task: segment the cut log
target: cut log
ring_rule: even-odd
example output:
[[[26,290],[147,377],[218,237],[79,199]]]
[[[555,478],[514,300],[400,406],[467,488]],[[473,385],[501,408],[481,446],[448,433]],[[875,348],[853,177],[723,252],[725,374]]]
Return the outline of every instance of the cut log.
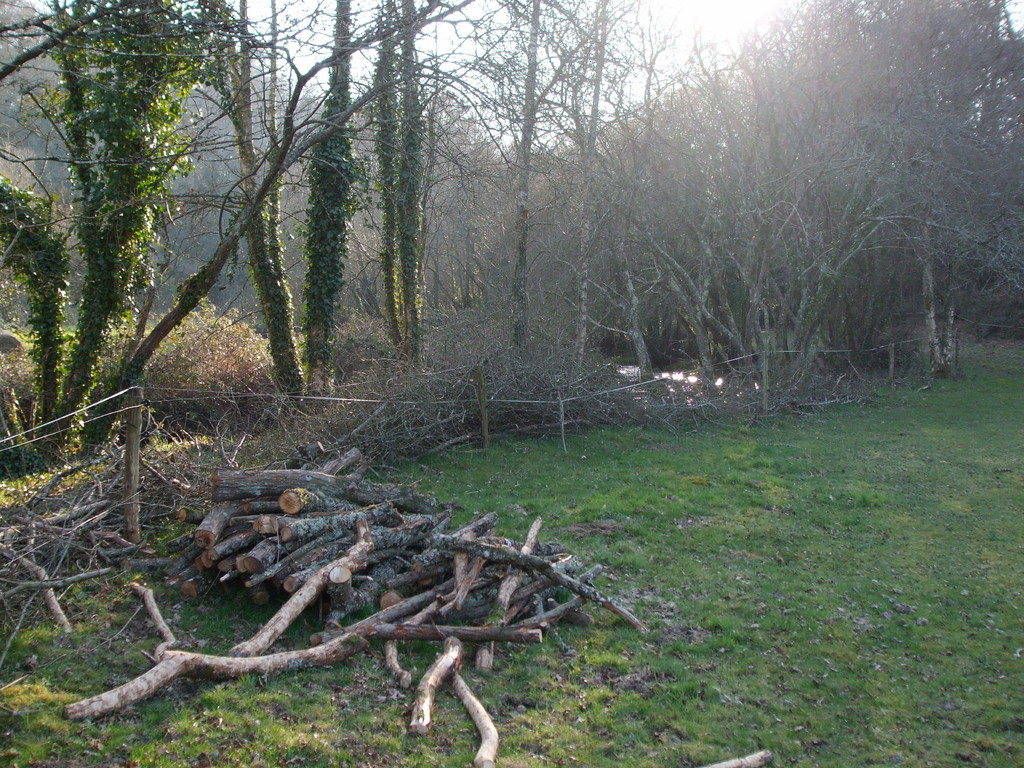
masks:
[[[213,546],[204,550],[202,557],[206,568],[210,568],[224,557],[234,554],[256,543],[260,536],[254,531],[247,531],[238,533],[219,541]]]
[[[373,550],[373,543],[369,536],[369,529],[361,528],[359,541],[339,560],[329,563],[315,573],[288,600],[278,611],[252,638],[233,647],[229,652],[231,656],[253,656],[263,653],[317,597],[327,584],[330,572],[336,565],[343,565],[354,571],[360,570],[366,566],[368,554]]]
[[[514,550],[496,547],[478,542],[468,542],[446,535],[433,536],[434,546],[455,551],[461,551],[484,558],[492,562],[514,565],[522,569],[535,571],[549,578],[556,584],[600,605],[629,623],[633,627],[645,634],[649,631],[645,624],[636,617],[628,610],[620,606],[593,587],[564,574],[555,569],[550,562],[540,557],[526,555]]]
[[[296,515],[301,512],[305,514],[321,512],[347,512],[354,511],[359,508],[352,502],[333,495],[326,495],[304,488],[295,488],[286,490],[279,496],[278,505],[283,512],[288,515]],[[339,493],[344,493],[343,489],[339,489]]]
[[[161,661],[149,671],[114,689],[69,705],[65,709],[65,715],[72,720],[99,717],[149,697],[180,676],[194,677],[235,678],[250,674],[262,675],[284,670],[292,670],[315,666],[329,666],[348,659],[365,648],[368,642],[358,635],[344,634],[327,643],[308,649],[246,658],[235,658],[168,650]]]
[[[374,525],[386,525],[395,526],[403,523],[403,516],[389,504],[378,504],[360,510],[343,514],[286,520],[280,528],[278,535],[283,542],[297,540],[304,541],[332,534],[344,535],[352,531],[359,520],[364,520]]]
[[[765,750],[743,757],[729,760],[706,766],[703,768],[760,768],[771,763],[773,759],[773,755],[771,751]]]
[[[268,603],[270,599],[270,592],[266,585],[262,583],[246,589],[254,604],[259,605],[264,605]]]
[[[202,512],[182,507],[177,510],[174,515],[175,519],[179,522],[193,525],[202,522],[204,515]]]
[[[357,448],[351,448],[341,455],[327,462],[319,468],[320,473],[331,475],[337,475],[346,470],[361,465],[363,461],[363,456]]]
[[[251,499],[243,502],[243,508],[246,515],[262,515],[267,514],[274,515],[282,513],[276,497],[264,499]]]
[[[442,508],[438,501],[433,497],[419,493],[406,485],[382,484],[376,484],[365,482],[352,482],[345,487],[344,498],[352,502],[364,505],[380,504],[385,502],[389,502],[403,512],[425,515],[436,515]]]
[[[452,676],[452,684],[453,690],[469,714],[481,737],[481,743],[474,759],[474,768],[495,768],[499,739],[497,730],[490,715],[478,699],[474,695],[460,675],[456,672]]]
[[[410,732],[421,735],[426,735],[429,731],[431,723],[431,714],[433,702],[437,688],[450,674],[457,672],[461,663],[462,645],[456,637],[448,637],[445,641],[442,652],[431,666],[426,671],[418,687],[409,728]]]
[[[260,514],[254,519],[252,525],[253,531],[262,535],[275,535],[279,534],[280,528],[283,523],[280,515],[274,514]]]
[[[352,541],[332,541],[329,537],[315,539],[295,549],[287,556],[258,574],[251,574],[245,585],[252,586],[266,580],[273,578],[275,585],[282,586],[284,580],[290,575],[306,568],[318,567],[335,558],[351,546]]]
[[[213,507],[196,529],[194,533],[194,540],[197,546],[203,549],[211,547],[216,543],[222,532],[226,529],[231,518],[242,513],[241,506],[235,503],[221,503],[213,506]]]
[[[357,587],[353,584],[353,589],[345,593],[344,597],[335,592],[331,593],[332,598],[331,609],[327,618],[327,623],[340,623],[342,619],[354,613],[377,604],[379,598],[384,590],[383,582],[394,575],[402,564],[395,558],[388,558],[370,568]],[[336,582],[332,573],[331,581],[336,584],[341,582]],[[401,601],[400,596],[396,596],[396,603]]]
[[[298,547],[293,543],[283,544],[275,537],[264,539],[245,555],[239,557],[236,561],[236,569],[245,574],[259,574],[275,564],[290,552]]]
[[[494,663],[494,642],[478,645],[476,650],[475,661],[476,668],[483,671],[492,671]]]
[[[211,496],[215,502],[246,499],[256,497],[269,497],[278,498],[285,491],[295,488],[303,488],[329,496],[333,495],[341,498],[349,479],[318,472],[302,470],[277,470],[243,471],[217,469],[211,474]]]

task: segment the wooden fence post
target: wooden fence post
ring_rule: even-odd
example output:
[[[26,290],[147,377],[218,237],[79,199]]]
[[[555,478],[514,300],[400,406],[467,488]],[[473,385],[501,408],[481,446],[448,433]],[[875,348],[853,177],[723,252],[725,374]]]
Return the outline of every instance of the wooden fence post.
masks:
[[[482,447],[486,450],[489,446],[489,418],[487,396],[486,382],[484,370],[484,365],[481,363],[477,365],[475,372],[475,380],[478,397],[478,402],[480,414],[481,426]]]
[[[125,536],[131,543],[140,543],[141,537],[138,491],[140,475],[140,449],[142,418],[142,391],[140,387],[135,387],[126,395],[126,408],[124,420],[125,451],[124,456],[124,502]]]
[[[889,355],[889,360],[888,383],[891,391],[895,391],[896,386],[895,383],[895,372],[896,350],[894,342],[890,342],[888,351]]]

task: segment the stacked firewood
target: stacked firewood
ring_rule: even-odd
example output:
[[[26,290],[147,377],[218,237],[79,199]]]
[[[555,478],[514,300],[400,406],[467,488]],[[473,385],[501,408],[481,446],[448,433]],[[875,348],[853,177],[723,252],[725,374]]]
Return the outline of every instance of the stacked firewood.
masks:
[[[411,687],[413,675],[401,666],[397,640],[444,640],[444,648],[419,683],[409,730],[427,733],[434,694],[448,680],[480,731],[482,741],[475,765],[493,765],[498,738],[488,714],[459,675],[465,642],[475,643],[477,667],[491,668],[495,642],[538,643],[548,628],[561,619],[586,624],[591,619],[579,609],[585,601],[595,602],[645,632],[643,623],[592,585],[601,567],[589,568],[556,543],[539,541],[541,519],[536,520],[522,543],[497,535],[497,514],[485,513],[450,531],[452,508],[407,486],[371,483],[356,468],[362,458],[353,450],[321,470],[215,471],[212,477],[212,507],[191,535],[191,548],[171,578],[190,596],[216,581],[244,584],[259,601],[269,599],[272,586],[288,596],[276,614],[250,638],[234,646],[225,657],[170,650],[175,641],[146,589],[147,609],[165,638],[154,657],[157,666],[123,686],[67,707],[70,718],[96,717],[149,696],[180,675],[227,677],[337,663],[366,648],[370,640],[384,641],[384,664],[402,688]],[[304,610],[319,602],[325,619],[323,630],[314,634],[308,649],[275,653],[266,652]],[[558,603],[554,597],[567,592],[575,597]],[[355,613],[371,614],[353,621]]]
[[[336,474],[359,464],[361,456],[355,449],[317,471],[291,470],[242,472],[226,470],[214,471],[211,480],[212,506],[192,533],[176,542],[186,550],[169,570],[171,582],[179,585],[184,594],[194,598],[203,588],[216,582],[241,582],[257,602],[267,602],[272,588],[293,594],[325,564],[338,558],[355,542],[357,524],[368,525],[374,540],[374,553],[368,554],[357,578],[360,589],[354,590],[350,574],[334,568],[328,593],[339,609],[358,610],[380,597],[380,588],[385,578],[403,568],[410,557],[418,553],[434,532],[443,531],[450,522],[450,509],[406,486],[364,482],[361,469],[340,476]],[[188,512],[180,511],[179,519],[188,520]]]

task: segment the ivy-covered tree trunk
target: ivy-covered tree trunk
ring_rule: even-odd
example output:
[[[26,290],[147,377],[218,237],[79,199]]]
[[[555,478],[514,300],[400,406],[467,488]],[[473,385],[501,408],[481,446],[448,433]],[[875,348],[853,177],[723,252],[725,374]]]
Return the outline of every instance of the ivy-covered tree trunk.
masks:
[[[403,335],[401,327],[401,294],[399,288],[398,230],[397,196],[400,184],[399,171],[400,162],[399,123],[396,82],[398,74],[396,41],[392,31],[399,19],[394,0],[385,0],[379,21],[382,33],[375,70],[374,83],[378,95],[374,105],[374,116],[376,123],[376,149],[381,215],[381,235],[380,260],[384,290],[384,315],[389,339],[396,348],[401,348]]]
[[[402,0],[402,31],[400,70],[402,101],[401,150],[399,173],[400,185],[397,204],[398,224],[398,249],[403,338],[401,350],[408,359],[416,362],[420,361],[422,338],[420,281],[422,268],[422,243],[421,236],[423,169],[422,144],[424,124],[419,92],[419,67],[416,50],[416,10],[414,0]]]
[[[111,331],[125,320],[133,294],[145,275],[156,210],[166,195],[171,178],[178,173],[183,139],[178,133],[184,96],[202,76],[204,35],[186,32],[192,19],[170,0],[150,0],[120,8],[69,37],[69,43],[53,53],[62,78],[55,111],[67,143],[70,171],[76,194],[76,235],[85,271],[76,327],[54,413],[70,413],[83,403],[95,386],[98,360]],[[79,0],[62,21],[69,25],[89,14],[93,5]],[[54,391],[53,380],[40,383],[46,413]],[[52,377],[52,366],[39,371],[41,376]],[[60,355],[59,344],[47,354]]]
[[[0,236],[6,256],[4,266],[10,267],[18,280],[25,286],[28,303],[28,323],[33,336],[30,351],[36,370],[35,385],[37,401],[36,413],[40,422],[47,422],[55,416],[59,395],[60,374],[65,344],[63,327],[69,278],[69,257],[62,239],[52,231],[50,205],[27,192],[16,189],[6,180],[0,180]]]
[[[276,385],[281,392],[300,393],[304,387],[293,331],[292,299],[285,272],[282,246],[279,229],[280,211],[278,185],[267,196],[262,213],[246,231],[250,272],[266,326]],[[240,0],[242,44],[234,79],[234,102],[230,114],[235,128],[241,168],[243,193],[251,199],[256,191],[256,152],[253,128],[253,106],[255,101],[252,70],[253,52],[247,30],[247,0]],[[270,141],[275,141],[273,112],[269,112]],[[271,105],[276,94],[270,93]]]
[[[306,246],[307,271],[303,290],[305,347],[304,358],[309,388],[314,391],[327,390],[333,378],[332,361],[335,305],[342,287],[347,253],[347,226],[353,205],[352,188],[355,175],[351,136],[343,128],[315,148],[310,159]],[[348,108],[350,99],[351,0],[337,0],[333,57],[328,94],[323,107],[323,121],[332,123]]]

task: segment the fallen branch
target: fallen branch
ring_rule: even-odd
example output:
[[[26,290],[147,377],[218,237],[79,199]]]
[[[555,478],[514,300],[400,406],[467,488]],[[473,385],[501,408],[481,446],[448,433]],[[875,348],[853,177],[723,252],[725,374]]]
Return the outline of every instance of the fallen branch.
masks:
[[[432,705],[437,689],[451,673],[457,672],[461,662],[462,648],[461,642],[456,637],[448,637],[445,641],[442,652],[431,666],[426,671],[418,687],[416,700],[413,706],[413,711],[409,728],[410,732],[420,735],[426,735],[430,730]]]
[[[760,768],[772,762],[773,758],[772,752],[765,750],[745,757],[733,759],[706,766],[703,768]]]
[[[36,581],[20,582],[3,596],[10,596],[18,592],[31,589],[35,590],[63,588],[84,581],[113,573],[116,569],[112,567],[108,567],[74,575],[60,579],[51,579]]]
[[[490,715],[482,704],[474,695],[460,675],[456,672],[452,677],[452,686],[455,693],[469,714],[481,737],[481,743],[474,759],[474,768],[495,768],[497,751],[499,744],[499,738],[497,730]]]
[[[223,678],[235,678],[248,674],[268,674],[273,672],[336,664],[349,658],[366,647],[368,641],[357,635],[345,634],[330,642],[311,648],[262,656],[237,658],[168,650],[158,664],[145,673],[114,689],[69,705],[65,709],[65,715],[72,720],[99,717],[149,697],[180,676]]]
[[[152,590],[134,582],[130,587],[141,597],[151,619],[163,640],[154,650],[152,659],[156,662],[161,661],[165,653],[169,648],[177,643],[175,636],[163,618]]]
[[[459,551],[485,558],[490,561],[515,565],[523,569],[538,572],[549,578],[553,583],[566,588],[580,596],[597,603],[621,618],[640,631],[645,633],[649,631],[645,624],[626,609],[618,605],[596,589],[556,570],[547,560],[510,549],[496,547],[478,542],[469,542],[446,535],[434,535],[433,542],[435,546],[454,551]]]
[[[520,627],[441,625],[414,624],[410,622],[401,624],[371,624],[357,628],[354,632],[369,639],[408,640],[418,640],[439,641],[453,638],[470,642],[508,642],[526,644],[537,644],[543,641],[543,634],[540,628],[524,626]]]

